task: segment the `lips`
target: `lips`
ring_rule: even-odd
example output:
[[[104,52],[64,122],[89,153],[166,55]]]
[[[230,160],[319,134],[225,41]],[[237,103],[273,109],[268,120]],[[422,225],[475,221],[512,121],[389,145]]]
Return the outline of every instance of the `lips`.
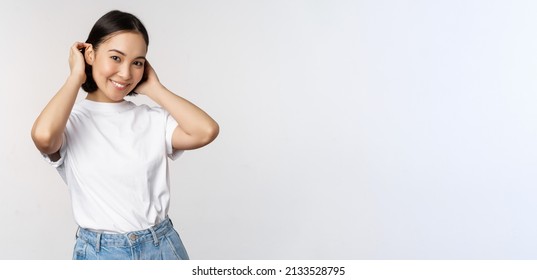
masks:
[[[116,81],[110,80],[113,86],[119,90],[124,90],[128,86],[131,84],[125,83],[121,83]]]

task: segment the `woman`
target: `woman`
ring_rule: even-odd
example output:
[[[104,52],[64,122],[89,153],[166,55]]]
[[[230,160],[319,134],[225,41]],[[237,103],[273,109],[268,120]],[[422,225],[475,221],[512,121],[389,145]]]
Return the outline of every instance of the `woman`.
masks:
[[[207,145],[217,137],[219,130],[218,124],[202,110],[186,100],[174,94],[161,84],[154,70],[146,59],[149,37],[143,24],[134,15],[118,11],[110,11],[96,22],[85,43],[77,42],[71,47],[69,59],[71,73],[63,86],[47,105],[36,120],[32,129],[32,138],[37,148],[58,171],[69,187],[75,220],[79,226],[73,259],[188,259],[188,255],[168,216],[170,190],[167,158],[175,159],[185,150],[195,149]],[[123,99],[127,95],[138,94],[146,95],[161,107],[138,106]],[[74,104],[81,86],[87,93],[86,99]]]

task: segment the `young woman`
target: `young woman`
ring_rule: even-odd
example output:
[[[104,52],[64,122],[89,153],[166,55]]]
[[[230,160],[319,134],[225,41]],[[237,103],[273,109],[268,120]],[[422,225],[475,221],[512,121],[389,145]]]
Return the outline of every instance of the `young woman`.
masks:
[[[176,159],[183,151],[202,147],[213,141],[218,136],[219,126],[209,115],[188,101],[174,94],[161,84],[154,70],[146,59],[149,40],[147,32],[140,20],[131,14],[112,10],[99,19],[92,29],[86,42],[75,42],[71,48],[69,58],[70,74],[66,82],[46,106],[36,120],[32,129],[32,138],[37,148],[58,171],[69,187],[75,219],[79,227],[73,255],[73,259],[188,259],[187,253],[167,214],[169,206],[170,190],[167,158]],[[138,106],[123,99],[127,95],[138,94],[146,95],[161,107]],[[81,87],[87,92],[86,98],[75,104],[76,98]]]

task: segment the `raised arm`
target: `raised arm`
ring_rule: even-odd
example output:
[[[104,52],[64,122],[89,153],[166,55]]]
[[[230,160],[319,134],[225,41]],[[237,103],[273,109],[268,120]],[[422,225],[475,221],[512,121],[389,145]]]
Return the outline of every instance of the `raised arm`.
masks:
[[[170,91],[161,84],[153,68],[146,61],[147,81],[140,85],[134,90],[138,93],[146,95],[170,113],[173,118],[180,124],[175,130],[172,137],[172,145],[174,149],[181,150],[189,150],[202,147],[212,142],[217,136],[219,132],[219,125],[210,116],[197,106]]]
[[[50,156],[52,160],[58,160],[59,156],[58,152],[62,144],[62,136],[71,111],[76,100],[79,89],[86,78],[84,70],[85,68],[85,61],[80,49],[89,46],[89,44],[77,42],[72,45],[70,50],[69,63],[71,72],[65,83],[56,94],[49,102],[38,117],[34,123],[31,133],[32,138],[36,146],[41,152]]]

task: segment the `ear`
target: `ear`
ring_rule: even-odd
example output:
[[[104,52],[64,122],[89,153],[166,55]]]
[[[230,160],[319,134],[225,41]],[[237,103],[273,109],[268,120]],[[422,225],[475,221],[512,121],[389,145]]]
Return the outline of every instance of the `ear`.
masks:
[[[95,54],[94,49],[92,45],[90,45],[85,49],[84,54],[85,60],[88,65],[92,65],[94,61],[95,57]]]

